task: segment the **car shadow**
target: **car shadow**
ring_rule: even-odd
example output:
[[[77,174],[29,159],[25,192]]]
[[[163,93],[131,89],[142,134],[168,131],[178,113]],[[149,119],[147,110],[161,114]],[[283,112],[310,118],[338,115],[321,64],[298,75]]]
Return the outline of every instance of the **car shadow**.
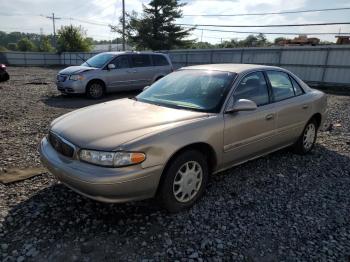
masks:
[[[63,185],[58,183],[48,175],[33,179],[32,183],[40,183],[40,180],[50,180],[49,185],[45,188],[34,193],[27,199],[12,206],[5,217],[0,234],[4,243],[9,243],[9,249],[24,253],[28,250],[27,246],[35,247],[40,252],[35,261],[72,261],[75,256],[84,261],[84,257],[94,261],[112,261],[118,258],[122,260],[132,254],[144,254],[144,257],[151,257],[154,252],[163,252],[167,237],[163,232],[169,232],[169,238],[180,235],[182,243],[186,246],[185,250],[193,245],[191,231],[181,231],[199,219],[197,215],[201,214],[205,217],[200,222],[206,221],[209,225],[215,225],[217,218],[215,209],[219,202],[222,203],[224,211],[219,212],[220,216],[227,216],[227,224],[232,218],[232,214],[238,214],[235,218],[236,225],[245,224],[244,233],[237,228],[236,235],[250,234],[256,249],[270,244],[257,235],[255,237],[256,226],[269,228],[274,227],[274,219],[284,212],[284,206],[280,211],[263,205],[264,217],[259,216],[259,202],[254,202],[254,198],[246,199],[247,192],[258,192],[265,195],[266,199],[273,198],[276,191],[269,188],[273,186],[277,187],[286,179],[275,173],[287,174],[292,165],[301,165],[295,170],[301,174],[313,169],[313,177],[318,171],[326,179],[334,177],[335,163],[339,164],[350,163],[350,158],[318,144],[313,153],[306,156],[296,156],[286,150],[282,150],[269,155],[233,168],[214,176],[210,180],[205,197],[190,210],[179,214],[170,214],[160,208],[154,200],[150,200],[121,204],[106,204],[93,201],[75,193]],[[335,219],[336,213],[332,214],[330,210],[330,215],[322,222],[326,224]],[[292,156],[293,160],[289,165],[281,166],[281,159],[290,159]],[[251,220],[251,211],[256,212],[256,221],[250,221],[247,225],[247,215]],[[294,212],[288,213],[292,221],[299,221]],[[328,203],[320,203],[319,206],[326,205],[328,209],[337,209],[337,204],[330,207]],[[278,245],[278,239],[269,239],[271,246]],[[295,190],[294,195],[298,195],[299,188],[295,187],[289,190]],[[314,164],[314,159],[320,159],[319,166]],[[205,212],[213,211],[213,217],[209,216]],[[317,191],[310,190],[307,194],[313,194]],[[272,177],[272,181],[266,181],[267,177]],[[317,200],[323,202],[328,200],[321,198]],[[297,223],[296,227],[306,226]],[[306,215],[308,210],[302,210]],[[296,179],[292,175],[289,179]],[[299,201],[297,197],[292,201]],[[283,190],[277,193],[284,194]],[[288,204],[282,202],[278,205]]]
[[[87,98],[85,95],[61,95],[63,94],[42,97],[41,101],[47,105],[51,107],[60,108],[75,109],[87,106],[105,102],[117,99],[128,98],[130,98],[134,97],[140,93],[142,91],[125,91],[127,92],[122,92],[107,94],[101,99],[97,99],[97,100]]]

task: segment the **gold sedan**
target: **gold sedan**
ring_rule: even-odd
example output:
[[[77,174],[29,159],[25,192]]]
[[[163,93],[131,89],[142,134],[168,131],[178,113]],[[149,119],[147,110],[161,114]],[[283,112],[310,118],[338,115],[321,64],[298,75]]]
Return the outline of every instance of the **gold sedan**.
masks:
[[[216,64],[195,66],[183,68],[166,76],[147,88],[134,99],[120,99],[84,108],[62,116],[52,122],[48,136],[41,141],[40,151],[42,161],[57,178],[76,192],[93,199],[105,202],[124,202],[156,197],[170,212],[177,212],[192,206],[204,193],[209,175],[214,174],[246,161],[262,156],[285,147],[292,147],[296,153],[305,154],[312,150],[316,140],[317,132],[326,117],[326,96],[322,92],[312,89],[295,75],[281,68],[268,66],[237,64]]]

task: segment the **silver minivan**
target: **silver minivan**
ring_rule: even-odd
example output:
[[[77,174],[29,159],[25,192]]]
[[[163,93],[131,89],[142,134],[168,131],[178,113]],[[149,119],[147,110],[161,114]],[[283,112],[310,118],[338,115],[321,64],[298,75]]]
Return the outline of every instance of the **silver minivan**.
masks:
[[[106,93],[112,92],[134,90],[140,90],[149,85],[173,71],[173,67],[168,55],[160,53],[148,52],[105,52],[96,55],[89,59],[80,66],[71,66],[60,71],[57,76],[57,89],[64,94],[86,94],[89,98],[99,99]]]

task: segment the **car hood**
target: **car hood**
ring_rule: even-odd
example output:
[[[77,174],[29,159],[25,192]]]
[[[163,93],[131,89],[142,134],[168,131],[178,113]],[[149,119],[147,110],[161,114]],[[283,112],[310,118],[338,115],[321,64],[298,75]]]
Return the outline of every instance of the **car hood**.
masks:
[[[68,67],[60,71],[59,70],[59,74],[69,75],[73,74],[77,74],[88,71],[92,70],[96,70],[98,68],[83,66],[71,66],[69,67]]]
[[[208,117],[207,113],[176,109],[159,106],[141,102],[130,99],[120,99],[88,107],[68,113],[53,121],[51,125],[51,130],[70,142],[81,148],[101,150],[114,150],[124,143],[148,134],[174,127],[199,118]]]

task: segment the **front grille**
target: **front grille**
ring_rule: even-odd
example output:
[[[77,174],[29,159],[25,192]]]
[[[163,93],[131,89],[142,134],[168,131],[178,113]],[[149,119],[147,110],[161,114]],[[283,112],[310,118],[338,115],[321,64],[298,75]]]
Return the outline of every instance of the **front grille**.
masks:
[[[65,156],[68,157],[72,158],[74,154],[74,148],[61,139],[60,137],[56,135],[51,132],[49,132],[48,139],[50,143],[56,151]]]
[[[66,75],[57,75],[57,81],[60,82],[65,82],[68,76]]]

